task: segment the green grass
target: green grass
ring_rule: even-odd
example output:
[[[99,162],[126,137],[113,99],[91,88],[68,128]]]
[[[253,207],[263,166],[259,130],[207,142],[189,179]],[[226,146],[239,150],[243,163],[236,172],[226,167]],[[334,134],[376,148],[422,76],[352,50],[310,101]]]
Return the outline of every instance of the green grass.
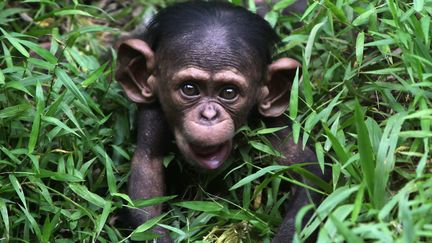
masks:
[[[177,241],[235,241],[269,242],[280,221],[282,204],[291,196],[283,190],[291,183],[302,184],[289,176],[292,171],[308,176],[299,165],[290,167],[271,165],[276,153],[261,136],[273,130],[244,128],[239,132],[240,142],[232,159],[232,168],[220,173],[230,189],[224,196],[210,194],[204,185],[213,183],[213,176],[202,176],[202,187],[194,186],[190,195],[132,202],[125,193],[130,158],[134,150],[133,121],[136,107],[123,96],[119,85],[111,79],[116,64],[108,61],[115,53],[110,46],[122,31],[130,31],[147,16],[167,2],[151,1],[114,3],[110,6],[86,5],[73,1],[1,1],[0,7],[0,241],[49,242],[91,241],[112,242],[133,238],[144,240],[155,236],[146,231],[156,223],[166,227]],[[333,173],[332,185],[313,188],[328,195],[318,208],[305,207],[297,217],[298,240],[310,235],[313,230],[319,229],[318,242],[432,242],[432,171],[430,150],[432,109],[432,73],[431,28],[432,0],[398,1],[325,0],[311,3],[305,13],[299,16],[281,16],[280,11],[289,1],[281,1],[266,17],[284,38],[279,53],[293,57],[303,62],[303,79],[293,86],[288,116],[293,120],[293,137],[301,143],[308,144],[316,151],[320,165],[331,164]],[[168,201],[168,213],[144,224],[133,233],[115,224],[120,208],[152,204]],[[300,219],[307,210],[313,210],[314,216],[308,225],[302,229]],[[177,158],[172,156],[165,162],[177,163]],[[295,28],[297,20],[303,27]]]

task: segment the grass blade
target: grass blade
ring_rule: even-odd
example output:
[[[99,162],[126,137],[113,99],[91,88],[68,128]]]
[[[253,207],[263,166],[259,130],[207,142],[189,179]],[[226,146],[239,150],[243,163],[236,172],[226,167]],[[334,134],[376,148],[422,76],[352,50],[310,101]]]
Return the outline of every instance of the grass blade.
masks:
[[[12,174],[9,175],[9,180],[11,183],[14,189],[21,201],[25,209],[27,209],[27,205],[26,198],[24,194],[24,192],[21,186],[16,177]]]
[[[186,201],[182,202],[174,203],[174,205],[186,208],[197,211],[210,212],[221,211],[224,207],[220,204],[215,202],[205,201]]]
[[[377,156],[376,161],[376,165],[374,179],[374,198],[375,206],[379,208],[383,206],[385,202],[385,198],[388,179],[391,171],[394,167],[395,156],[395,152],[400,132],[406,113],[398,113],[391,117],[390,117],[385,128],[380,142]]]
[[[309,66],[310,61],[312,52],[312,50],[315,39],[316,36],[321,27],[327,22],[325,21],[314,26],[310,33],[305,50],[305,55],[304,53],[305,58],[306,66]]]
[[[355,120],[357,132],[357,138],[358,148],[360,156],[360,164],[364,177],[370,197],[373,198],[374,192],[374,179],[375,181],[374,175],[375,161],[373,155],[374,155],[371,144],[369,135],[360,106],[358,102],[356,102],[355,109]]]
[[[12,36],[2,28],[0,26],[0,30],[9,42],[14,46],[17,51],[21,53],[24,57],[29,58],[30,56],[27,50],[20,44],[18,39]]]
[[[56,75],[59,79],[66,87],[74,96],[80,100],[80,102],[86,105],[87,105],[87,102],[85,98],[78,88],[72,80],[67,74],[65,71],[59,68],[58,67],[55,71]]]
[[[360,32],[357,37],[356,42],[356,53],[357,65],[360,66],[361,66],[363,59],[364,41],[365,35],[364,37],[364,32]]]

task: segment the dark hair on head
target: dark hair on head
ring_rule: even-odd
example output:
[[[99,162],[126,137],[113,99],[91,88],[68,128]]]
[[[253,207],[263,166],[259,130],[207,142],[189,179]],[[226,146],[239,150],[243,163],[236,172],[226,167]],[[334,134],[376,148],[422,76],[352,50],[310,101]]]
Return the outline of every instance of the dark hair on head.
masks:
[[[156,53],[161,44],[168,40],[172,42],[188,33],[196,31],[208,29],[213,27],[222,28],[226,33],[225,39],[229,45],[240,48],[238,42],[245,46],[265,64],[270,63],[272,52],[279,39],[278,35],[266,21],[258,15],[251,12],[243,8],[229,3],[221,2],[207,2],[195,1],[175,4],[162,10],[151,20],[143,34],[138,37],[146,41]]]

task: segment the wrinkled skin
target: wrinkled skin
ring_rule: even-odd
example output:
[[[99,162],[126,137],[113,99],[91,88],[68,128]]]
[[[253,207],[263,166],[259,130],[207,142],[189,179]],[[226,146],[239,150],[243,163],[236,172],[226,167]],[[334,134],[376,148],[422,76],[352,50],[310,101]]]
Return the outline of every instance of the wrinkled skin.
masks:
[[[236,130],[246,123],[252,112],[257,110],[259,117],[254,117],[264,121],[268,127],[284,126],[288,124],[283,115],[288,106],[291,82],[300,64],[291,58],[282,58],[266,65],[253,55],[253,50],[245,52],[249,47],[238,48],[227,46],[224,37],[228,36],[224,29],[216,25],[205,30],[189,33],[182,37],[167,43],[161,42],[157,52],[152,50],[149,44],[140,39],[129,39],[121,42],[118,51],[118,67],[116,78],[130,99],[139,104],[138,119],[138,145],[132,160],[131,173],[128,188],[128,193],[132,199],[139,199],[163,196],[165,189],[164,171],[162,163],[163,157],[171,151],[170,141],[174,138],[177,149],[187,162],[199,170],[210,171],[220,168],[231,154]],[[268,137],[275,148],[282,152],[285,158],[278,160],[280,164],[288,165],[295,163],[317,161],[314,153],[308,148],[302,149],[289,138],[291,131],[287,128]],[[295,232],[294,227],[295,215],[301,207],[310,203],[307,191],[302,188],[297,188],[288,207],[287,214],[273,242],[290,242]],[[161,214],[161,204],[137,210],[131,210],[130,217],[131,224],[135,227],[156,216]],[[163,228],[155,228],[154,231],[163,235],[157,242],[172,242]],[[317,167],[309,166],[308,169],[315,174],[322,176]],[[310,193],[313,202],[319,201],[319,195]]]

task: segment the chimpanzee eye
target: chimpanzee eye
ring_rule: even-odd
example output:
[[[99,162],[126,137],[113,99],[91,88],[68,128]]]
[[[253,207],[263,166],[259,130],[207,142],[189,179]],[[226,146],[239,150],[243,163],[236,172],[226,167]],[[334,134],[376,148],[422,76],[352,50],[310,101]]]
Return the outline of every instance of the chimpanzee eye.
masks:
[[[199,95],[199,90],[195,84],[190,83],[186,83],[182,85],[181,90],[184,95],[189,96],[195,96]]]
[[[227,87],[223,89],[222,89],[219,95],[222,99],[229,100],[233,100],[238,97],[238,92],[237,88],[233,87]]]

